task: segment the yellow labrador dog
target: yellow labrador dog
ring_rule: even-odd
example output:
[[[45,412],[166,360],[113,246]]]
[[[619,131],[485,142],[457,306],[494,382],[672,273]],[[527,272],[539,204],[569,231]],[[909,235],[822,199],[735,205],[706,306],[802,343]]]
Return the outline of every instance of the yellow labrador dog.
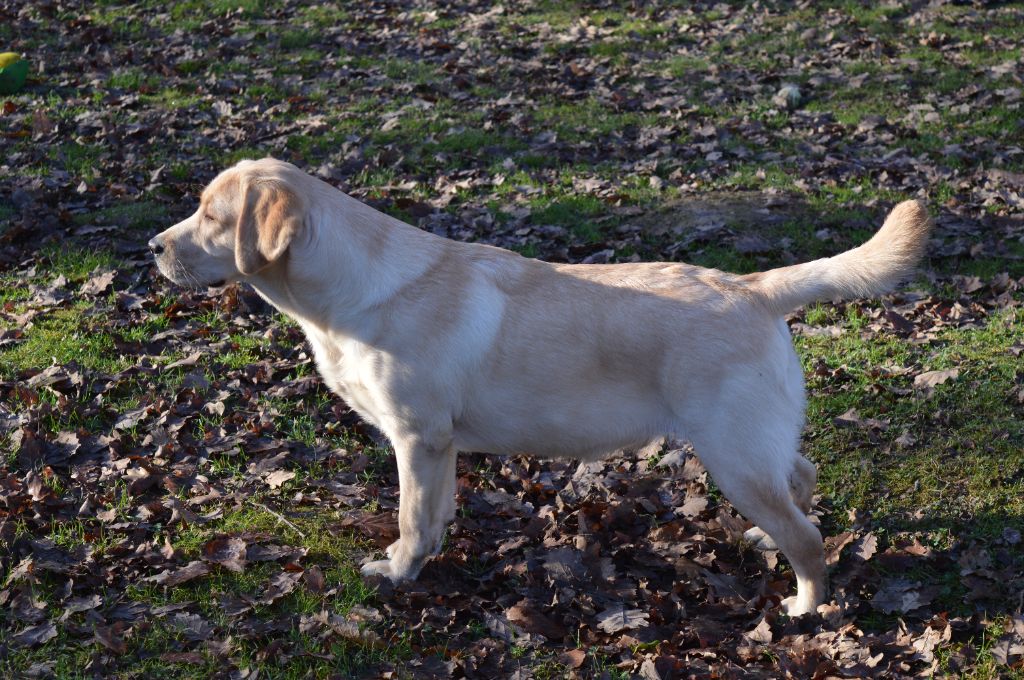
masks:
[[[925,209],[914,200],[899,204],[868,243],[834,257],[743,276],[676,263],[589,265],[550,264],[493,247],[451,241],[409,226],[363,204],[283,161],[243,161],[217,176],[204,191],[195,214],[154,237],[149,243],[161,272],[176,284],[199,286],[242,280],[304,328],[326,384],[390,439],[396,451],[400,484],[399,539],[387,549],[387,559],[366,563],[361,571],[397,580],[414,579],[438,546],[455,511],[456,455],[458,450],[590,459],[669,435],[689,440],[729,501],[758,527],[749,537],[781,548],[795,571],[799,589],[783,603],[792,616],[814,610],[824,599],[825,573],[821,535],[806,516],[816,479],[815,467],[798,453],[805,406],[803,373],[782,315],[810,301],[881,294],[911,272],[925,247],[930,227]]]

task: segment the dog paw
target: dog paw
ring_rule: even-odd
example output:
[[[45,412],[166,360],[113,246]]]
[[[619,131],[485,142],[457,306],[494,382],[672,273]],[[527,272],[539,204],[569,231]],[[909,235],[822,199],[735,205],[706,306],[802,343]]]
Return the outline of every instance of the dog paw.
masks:
[[[382,576],[397,584],[401,582],[416,579],[427,558],[415,560],[409,558],[396,549],[394,556],[386,559],[368,562],[361,567],[361,573],[365,576]]]
[[[360,570],[363,576],[382,576],[394,581],[391,568],[391,559],[385,559],[369,562],[363,565]]]
[[[781,603],[781,609],[783,613],[792,618],[798,617],[811,612],[815,611],[815,609],[806,604],[799,601],[799,597],[794,595],[783,599]]]
[[[774,540],[760,528],[755,526],[748,530],[744,534],[744,539],[753,545],[756,549],[764,551],[771,550],[777,550],[778,548]]]

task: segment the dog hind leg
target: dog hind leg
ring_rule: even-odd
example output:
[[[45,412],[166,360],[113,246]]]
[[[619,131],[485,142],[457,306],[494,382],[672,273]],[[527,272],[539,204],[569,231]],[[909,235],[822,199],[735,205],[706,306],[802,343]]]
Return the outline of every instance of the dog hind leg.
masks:
[[[825,572],[824,553],[821,534],[804,513],[810,502],[810,482],[813,466],[792,449],[798,444],[798,427],[782,427],[778,421],[766,427],[757,427],[757,416],[746,420],[747,428],[721,427],[705,428],[693,441],[696,451],[716,483],[737,510],[769,536],[790,562],[797,577],[797,595],[783,600],[783,607],[788,614],[796,616],[813,611],[823,601],[825,593]],[[766,413],[764,418],[770,421],[774,414]]]
[[[789,478],[789,488],[793,501],[804,514],[809,513],[812,506],[813,493],[816,487],[817,473],[816,466],[802,456],[798,456],[795,462],[794,468]],[[779,548],[770,535],[757,525],[744,532],[744,538],[760,550],[775,550]]]

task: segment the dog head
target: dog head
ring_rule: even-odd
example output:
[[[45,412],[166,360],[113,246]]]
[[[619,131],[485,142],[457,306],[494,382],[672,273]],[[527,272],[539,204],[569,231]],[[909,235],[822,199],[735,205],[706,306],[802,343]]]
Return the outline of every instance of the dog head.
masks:
[[[199,207],[193,215],[155,236],[148,244],[163,275],[179,285],[194,287],[217,286],[257,274],[281,259],[306,223],[307,207],[297,185],[305,175],[291,164],[268,158],[256,161],[242,161],[217,176],[202,193]]]

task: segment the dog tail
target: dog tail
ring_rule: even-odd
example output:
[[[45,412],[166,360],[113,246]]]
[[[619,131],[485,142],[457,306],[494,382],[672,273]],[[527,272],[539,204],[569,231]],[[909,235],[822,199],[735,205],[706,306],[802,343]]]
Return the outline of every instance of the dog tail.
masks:
[[[891,212],[880,229],[870,240],[858,247],[835,256],[805,263],[752,274],[741,277],[750,289],[775,313],[783,315],[799,306],[820,300],[877,296],[886,292],[912,273],[926,246],[932,225],[924,205],[918,201],[912,200],[898,204]]]

